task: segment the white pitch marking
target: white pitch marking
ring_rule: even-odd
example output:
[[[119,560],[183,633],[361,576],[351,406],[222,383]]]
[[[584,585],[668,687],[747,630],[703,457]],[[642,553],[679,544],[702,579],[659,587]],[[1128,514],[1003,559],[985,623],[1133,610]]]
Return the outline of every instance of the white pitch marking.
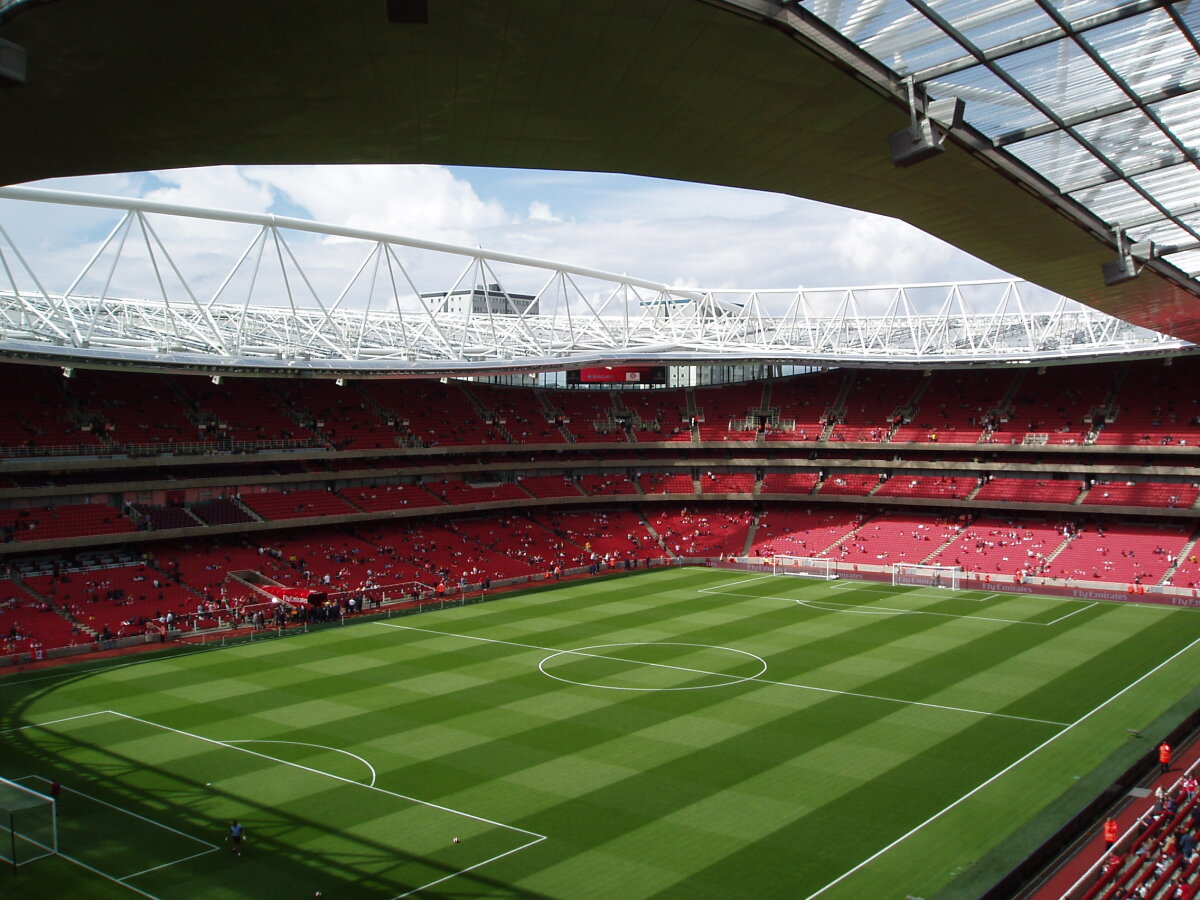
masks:
[[[63,787],[62,790],[72,793],[113,809],[130,816],[203,845],[208,848],[205,852],[220,849],[217,845],[205,840],[186,833],[153,819],[148,818],[122,807],[93,796],[68,787]],[[50,780],[38,775],[30,775],[16,781],[35,779],[49,784]],[[46,727],[54,722],[28,726],[26,728]],[[101,715],[108,711],[100,711]]]
[[[855,873],[965,801],[1031,757],[1129,691],[1183,654],[1200,644],[1200,638],[1197,638],[1104,701],[1022,756],[907,832],[810,895],[803,900],[813,900]]]
[[[660,642],[624,642],[586,647],[575,650],[565,650],[554,652],[539,662],[538,669],[547,677],[569,684],[603,689],[642,692],[666,692],[710,689],[734,685],[755,679],[767,671],[768,665],[760,656],[741,650],[722,646],[664,641]],[[730,679],[721,684],[681,687],[651,688],[616,686],[574,681],[552,674],[543,667],[551,660],[562,655],[573,655],[627,662],[659,668],[673,669],[690,673],[710,675]],[[614,647],[659,645],[680,646],[724,650],[742,655],[759,662],[762,667],[754,676],[738,676],[722,673],[715,673],[667,664],[661,664],[588,653],[585,651]]]
[[[371,772],[371,780],[367,786],[374,787],[376,780],[376,769],[362,757],[345,750],[318,744],[284,740],[270,740],[248,739],[246,740],[231,740],[223,742],[232,745],[251,743],[258,744],[288,744],[315,748],[346,755],[362,763]]]
[[[539,838],[545,838],[546,836],[524,829],[424,800],[362,783],[337,775],[289,761],[280,759],[252,750],[138,717],[113,710],[106,710],[110,714],[207,743],[255,756],[273,762],[326,777],[341,782],[456,815],[493,826]]]
[[[117,880],[124,883],[133,878],[188,861],[213,852],[218,848],[212,848],[214,849],[202,851],[196,854],[156,866],[139,871],[129,875],[123,876]]]
[[[447,875],[398,895],[392,900],[401,900],[439,884],[457,876],[481,867],[495,861],[533,846],[547,839],[543,836],[538,836],[533,840],[517,847]]]
[[[34,727],[42,727],[76,720],[104,714],[103,710],[57,719],[42,723],[37,723],[6,729],[0,732],[0,734],[6,734]]]
[[[828,694],[841,695],[911,706],[917,706],[989,717],[1003,718],[1062,727],[1065,723],[1040,719],[897,698],[824,688],[789,682],[773,681],[756,676],[743,681],[761,684],[788,687]],[[640,661],[570,650],[562,650],[517,642],[400,625],[384,622],[375,622],[381,626],[482,642],[498,644],[551,653],[576,653],[581,656],[625,662],[639,663]],[[660,667],[717,677],[733,677],[724,674],[663,664],[646,662],[640,664],[653,667]]]

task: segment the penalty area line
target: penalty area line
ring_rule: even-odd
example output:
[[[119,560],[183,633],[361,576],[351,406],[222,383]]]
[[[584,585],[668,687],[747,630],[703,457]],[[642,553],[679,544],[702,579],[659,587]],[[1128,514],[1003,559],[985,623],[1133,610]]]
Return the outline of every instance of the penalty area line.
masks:
[[[1200,638],[1197,638],[1077,719],[969,791],[824,886],[803,899],[813,900],[845,880],[912,836],[954,809],[1084,722],[1185,653],[1200,644]]]

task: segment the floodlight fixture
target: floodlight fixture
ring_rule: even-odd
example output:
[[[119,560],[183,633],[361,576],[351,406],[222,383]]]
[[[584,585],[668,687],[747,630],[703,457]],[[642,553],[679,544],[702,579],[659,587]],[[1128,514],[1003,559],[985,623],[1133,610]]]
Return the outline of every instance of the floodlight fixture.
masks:
[[[74,377],[74,368],[70,367],[62,367],[62,377],[69,379]]]
[[[1114,230],[1117,246],[1117,258],[1102,265],[1102,275],[1106,286],[1115,286],[1134,279],[1140,274],[1142,267],[1140,262],[1152,258],[1155,254],[1155,245],[1151,242],[1128,243],[1124,231],[1118,227]]]
[[[212,384],[216,385],[220,385],[222,382],[222,375],[212,375],[211,380]]]
[[[948,132],[962,124],[965,103],[958,97],[949,97],[925,102],[923,109],[918,109],[917,90],[911,76],[905,79],[910,110],[910,125],[890,135],[889,147],[893,164],[899,167],[907,167],[928,159],[944,151],[945,138]]]

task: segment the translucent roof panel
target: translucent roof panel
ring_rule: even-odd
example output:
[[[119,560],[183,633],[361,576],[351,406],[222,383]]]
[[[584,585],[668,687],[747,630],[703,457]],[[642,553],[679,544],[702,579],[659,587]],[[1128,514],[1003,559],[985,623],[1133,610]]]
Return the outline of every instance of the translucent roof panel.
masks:
[[[800,4],[901,77],[912,76],[930,98],[958,97],[965,102],[964,122],[992,140],[996,151],[1010,154],[1115,231],[1127,230],[1130,237],[1181,248],[1163,257],[1196,278],[1200,239],[1196,214],[1200,204],[1200,41],[1200,0],[801,0]]]

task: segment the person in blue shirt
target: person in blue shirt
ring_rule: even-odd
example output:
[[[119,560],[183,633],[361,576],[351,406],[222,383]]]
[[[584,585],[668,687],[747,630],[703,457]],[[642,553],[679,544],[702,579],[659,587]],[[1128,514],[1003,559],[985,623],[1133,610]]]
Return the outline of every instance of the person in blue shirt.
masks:
[[[245,828],[236,820],[232,820],[229,829],[228,839],[231,843],[233,851],[240,857],[242,844],[245,834]]]

